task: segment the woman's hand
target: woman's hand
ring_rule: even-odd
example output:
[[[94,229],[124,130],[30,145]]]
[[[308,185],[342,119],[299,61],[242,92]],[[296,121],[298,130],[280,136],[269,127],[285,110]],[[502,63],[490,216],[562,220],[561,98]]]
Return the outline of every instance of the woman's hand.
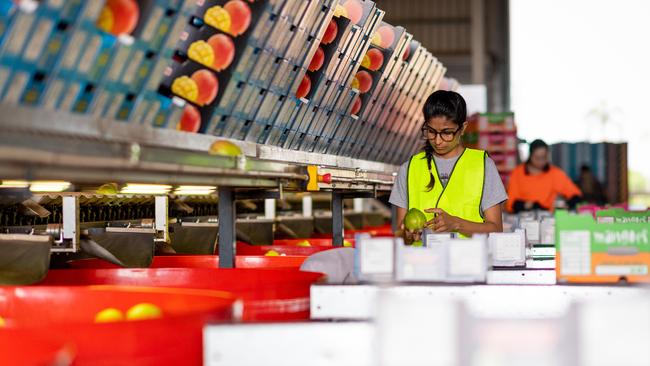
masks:
[[[457,217],[451,215],[447,213],[443,210],[438,208],[433,208],[429,209],[426,209],[425,212],[430,213],[434,213],[435,217],[431,220],[426,223],[426,226],[432,228],[434,232],[447,232],[458,231],[460,230],[461,220]]]

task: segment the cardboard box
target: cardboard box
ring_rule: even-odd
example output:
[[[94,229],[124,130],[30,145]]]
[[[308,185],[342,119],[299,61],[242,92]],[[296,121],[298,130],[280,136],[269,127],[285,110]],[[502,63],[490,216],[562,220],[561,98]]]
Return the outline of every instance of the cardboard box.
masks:
[[[563,282],[590,283],[615,283],[620,281],[635,282],[650,282],[650,223],[644,222],[618,222],[608,224],[604,223],[597,223],[590,215],[571,215],[564,211],[557,211],[555,215],[556,224],[557,272],[558,281]]]
[[[523,267],[526,263],[526,242],[525,231],[521,229],[516,229],[515,232],[509,233],[490,233],[488,237],[488,243],[490,251],[491,264],[495,267]]]

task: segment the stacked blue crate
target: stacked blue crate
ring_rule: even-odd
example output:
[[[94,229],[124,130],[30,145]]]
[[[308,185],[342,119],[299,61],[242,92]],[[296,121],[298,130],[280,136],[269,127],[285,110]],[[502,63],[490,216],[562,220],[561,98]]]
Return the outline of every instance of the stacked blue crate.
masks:
[[[103,87],[105,102],[101,105],[97,105],[97,113],[105,117],[122,121],[130,121],[135,120],[134,115],[142,101],[142,97],[150,79],[156,77],[157,64],[160,59],[166,61],[170,51],[164,48],[178,18],[183,16],[180,10],[181,0],[154,0],[146,11],[148,15],[143,18],[142,31],[134,37],[132,44],[118,44],[114,61],[108,71]]]
[[[285,8],[266,42],[262,46],[262,55],[251,69],[254,76],[251,80],[265,80],[264,88],[267,92],[261,100],[256,114],[247,122],[250,126],[245,135],[240,139],[261,143],[268,143],[272,138],[273,129],[283,128],[289,120],[284,120],[286,113],[280,114],[284,110],[291,109],[300,103],[293,96],[306,72],[306,67],[309,60],[319,42],[327,18],[334,10],[328,2],[288,2]]]
[[[286,147],[312,152],[336,154],[355,137],[349,133],[357,117],[350,114],[353,102],[358,95],[358,91],[351,88],[351,83],[370,44],[370,38],[376,29],[383,16],[383,11],[376,8],[374,3],[370,1],[363,1],[359,2],[363,10],[362,14],[353,25],[351,20],[345,18],[345,11],[337,11],[342,7],[349,5],[346,0],[339,4],[334,20],[338,30],[337,37],[332,44],[324,46],[326,61],[321,70],[311,74],[312,80],[312,90],[307,96],[308,102],[304,109],[311,109],[313,113],[307,113],[308,118],[302,120],[289,132],[291,144]]]
[[[48,102],[44,96],[61,62],[83,9],[85,5],[81,0],[61,2],[48,2],[40,5],[32,11],[27,12],[11,7],[5,7],[8,12],[3,17],[3,24],[7,27],[3,33],[0,46],[0,98],[4,103],[34,106],[39,106]]]
[[[404,126],[399,135],[395,140],[399,149],[388,152],[384,152],[384,156],[393,156],[392,163],[400,163],[409,158],[409,156],[421,148],[423,142],[420,131],[422,124],[421,109],[428,95],[435,90],[445,70],[439,62],[427,51],[423,49],[421,56],[415,63],[412,72],[409,76],[405,84],[405,97],[403,103],[397,105],[399,112],[396,116],[396,120]]]
[[[293,112],[300,108],[301,103],[294,94],[306,72],[306,67],[318,44],[337,1],[327,0],[325,1],[299,2],[288,2],[279,16],[280,20],[269,34],[269,38],[261,48],[262,55],[251,68],[253,72],[252,82],[257,84],[261,80],[265,81],[264,88],[268,90],[252,120],[251,125],[243,139],[263,144],[279,145],[282,138],[282,134],[295,117]]]
[[[358,51],[369,47],[369,38],[366,32],[372,32],[374,25],[367,27],[365,31],[360,30],[353,25],[350,34],[340,46],[334,56],[336,60],[332,68],[332,61],[324,73],[325,87],[323,91],[315,94],[313,102],[321,107],[324,118],[317,123],[312,125],[305,143],[306,151],[312,151],[325,152],[329,144],[333,143],[340,145],[345,139],[344,131],[340,129],[341,120],[350,115],[353,103],[358,92],[350,86],[356,72],[359,69],[363,53]],[[384,14],[376,8],[374,14],[368,21],[375,25]]]
[[[0,0],[0,99],[3,103],[27,105],[62,110],[142,125],[205,133],[296,150],[340,155],[399,164],[420,146],[420,110],[426,96],[436,88],[445,70],[436,59],[402,30],[378,77],[374,78],[371,89],[363,96],[351,86],[384,14],[371,0],[270,0],[251,2],[220,0],[183,1],[179,0],[137,0],[140,11],[136,27],[125,33],[111,34],[99,29],[98,25],[105,29],[104,1],[58,0],[37,3],[37,9],[17,8],[14,1]],[[229,38],[234,45],[231,65],[218,69],[191,55],[190,47],[218,35]],[[182,75],[187,79],[203,69],[217,82],[216,91],[196,100],[198,94],[177,95],[172,90],[172,84]],[[231,34],[221,22],[232,2],[250,9],[250,24],[242,34]],[[331,21],[337,24],[337,40],[326,51],[325,62],[319,70],[307,70]],[[307,76],[311,81],[311,90],[299,99],[295,94]],[[355,2],[363,9],[360,18],[345,9],[356,7]],[[210,23],[205,18],[208,11],[212,11]],[[403,61],[402,56],[408,48],[409,56]],[[363,99],[362,108],[357,111],[358,101]],[[242,19],[227,19],[234,24]],[[193,82],[198,90],[201,80]]]
[[[244,35],[231,36],[235,51],[232,65],[222,70],[211,69],[218,78],[219,93],[214,102],[207,106],[193,105],[200,110],[202,122],[201,131],[215,135],[262,143],[271,139],[271,131],[285,113],[295,101],[291,98],[306,70],[306,65],[333,9],[331,0],[292,1],[282,0],[272,0],[250,4],[252,19],[250,27]],[[207,13],[227,5],[225,1],[204,2],[197,10],[184,31],[185,39],[181,39],[177,45],[176,59],[166,71],[160,90],[163,95],[173,96],[172,85],[181,72],[191,64],[197,70],[200,64],[188,54],[190,47],[195,43],[217,34],[229,34],[204,19]],[[186,98],[185,102],[191,105],[193,101]]]
[[[362,102],[362,106],[359,112],[361,120],[361,132],[360,142],[351,153],[353,157],[365,159],[372,159],[376,156],[375,144],[383,126],[384,121],[377,118],[369,118],[374,111],[381,110],[384,106],[379,103],[378,99],[383,90],[388,88],[386,80],[390,74],[394,71],[395,67],[401,59],[406,42],[406,33],[403,27],[395,27],[383,22],[377,32],[379,40],[373,41],[373,49],[380,51],[384,57],[382,66],[377,70],[361,67],[373,76],[373,84],[369,91],[363,95]],[[382,40],[381,37],[382,32],[391,34],[394,41],[385,43],[391,39]],[[366,64],[370,64],[370,57],[367,58]]]
[[[332,18],[334,7],[338,5],[338,1],[329,2],[331,12],[325,17],[315,47],[322,46],[326,51],[323,65],[319,70],[306,73],[310,81],[310,87],[306,94],[299,99],[289,95],[285,101],[278,119],[270,131],[269,138],[264,142],[286,148],[308,151],[314,151],[315,145],[322,137],[319,133],[328,124],[335,123],[342,113],[346,113],[350,98],[345,92],[340,83],[347,81],[354,70],[355,66],[350,59],[351,52],[342,52],[359,44],[364,28],[350,24],[350,21],[339,16]],[[338,31],[334,40],[326,45],[321,45],[321,39],[330,21],[334,22],[337,26]],[[309,62],[315,52],[310,53]],[[375,5],[368,2],[373,8]]]
[[[165,68],[169,65],[174,54],[176,44],[184,29],[196,6],[196,3],[192,1],[180,1],[177,7],[177,15],[169,30],[167,37],[161,49],[142,92],[138,95],[135,109],[130,119],[133,123],[137,123],[158,128],[177,128],[177,124],[182,114],[182,109],[172,103],[170,99],[158,93],[158,88],[163,77]]]
[[[290,96],[298,87],[299,83],[306,71],[306,65],[309,56],[315,52],[325,19],[327,14],[334,10],[330,7],[321,7],[322,3],[316,2],[286,2],[276,19],[273,28],[266,32],[267,38],[255,45],[256,49],[261,51],[254,65],[250,69],[252,75],[248,78],[249,83],[259,85],[258,100],[254,103],[247,101],[252,113],[246,113],[247,118],[241,129],[234,128],[239,134],[230,137],[244,140],[263,143],[268,137],[283,103],[288,100],[291,104]],[[246,99],[243,95],[241,99]]]

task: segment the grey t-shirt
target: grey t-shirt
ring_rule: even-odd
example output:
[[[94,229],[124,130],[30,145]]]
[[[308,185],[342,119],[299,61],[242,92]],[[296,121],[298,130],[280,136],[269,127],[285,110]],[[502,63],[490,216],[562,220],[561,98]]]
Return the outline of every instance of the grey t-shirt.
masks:
[[[481,211],[485,213],[485,210],[503,202],[508,198],[504,186],[494,162],[491,158],[486,157],[485,172],[485,183],[483,189],[483,194],[481,204]],[[409,162],[408,161],[400,167],[389,200],[390,203],[401,208],[408,208],[407,189],[407,174]],[[445,159],[434,156],[436,167],[443,186],[446,186],[449,179],[450,173],[459,157],[459,156],[449,159]]]

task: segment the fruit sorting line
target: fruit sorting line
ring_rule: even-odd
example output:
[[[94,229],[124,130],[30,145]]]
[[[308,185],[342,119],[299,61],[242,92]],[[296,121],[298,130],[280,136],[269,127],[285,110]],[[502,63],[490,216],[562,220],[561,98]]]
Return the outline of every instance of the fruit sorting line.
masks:
[[[22,250],[30,253],[1,262],[17,274],[29,267],[31,277],[9,279],[39,286],[2,288],[0,310],[9,329],[0,331],[0,355],[6,339],[30,336],[40,350],[49,350],[66,336],[79,346],[76,362],[99,359],[127,364],[249,364],[254,365],[365,364],[466,364],[501,353],[537,359],[540,363],[573,365],[626,360],[644,364],[644,355],[622,352],[592,331],[612,318],[632,332],[620,332],[625,344],[645,351],[647,308],[647,287],[521,286],[517,284],[555,285],[557,277],[555,248],[533,246],[516,259],[519,267],[487,271],[484,285],[434,284],[322,285],[322,275],[296,271],[309,255],[360,243],[346,228],[345,198],[375,198],[390,191],[398,167],[420,144],[420,111],[425,98],[433,90],[458,83],[444,79],[447,69],[403,28],[383,22],[383,11],[369,0],[166,1],[104,1],[40,1],[35,12],[0,12],[0,24],[11,30],[0,34],[0,178],[5,181],[65,181],[71,192],[35,194],[25,186],[4,190],[0,200],[0,260]],[[289,194],[303,201],[303,214],[285,218],[264,206],[264,217],[242,217],[239,211],[244,201],[281,200]],[[145,300],[157,303],[165,317],[141,323],[92,324],[93,319],[127,314]],[[273,241],[276,229],[295,234],[304,225],[313,234],[317,219],[328,223],[318,239]],[[58,258],[86,253],[103,259],[80,259],[69,264],[73,269],[48,271],[52,252]],[[86,285],[157,287],[132,295],[122,288],[100,290],[119,300],[113,303],[87,289]],[[153,256],[168,243],[181,253],[180,241],[208,256]],[[49,301],[59,305],[35,319],[11,306],[21,297],[35,314]],[[303,194],[326,194],[331,203],[327,214],[313,211],[311,197]],[[158,193],[134,193],[126,182],[156,185]],[[231,320],[279,322],[267,324],[205,324]],[[521,336],[526,346],[512,351],[514,341],[502,334]],[[240,242],[244,225],[250,242],[272,240],[264,246]],[[393,231],[385,226],[367,231],[390,237]],[[204,187],[201,196],[183,192],[182,187]],[[37,320],[48,320],[56,332],[37,327]],[[601,299],[615,299],[615,306],[602,308]],[[87,322],[63,331],[65,322]],[[403,265],[399,276],[415,278]],[[307,320],[310,316],[316,322],[279,323],[288,320]],[[217,139],[225,149],[211,154]],[[181,333],[186,337],[177,344],[171,335]],[[111,350],[95,339],[115,342]],[[141,4],[138,16],[127,6]],[[34,34],[20,31],[39,24]],[[177,305],[189,302],[195,306],[179,310]],[[212,314],[190,311],[203,306]],[[571,352],[557,353],[569,343]],[[248,210],[259,215],[261,206]]]
[[[143,130],[110,121],[77,116],[62,112],[51,112],[1,105],[3,132],[1,138],[2,159],[1,174],[8,179],[23,179],[28,176],[35,180],[66,180],[78,184],[91,185],[108,181],[136,181],[142,183],[164,183],[174,185],[205,185],[219,187],[220,202],[232,202],[237,190],[241,198],[251,197],[251,190],[262,190],[258,197],[279,198],[283,192],[314,190],[331,191],[336,199],[342,200],[344,196],[372,196],[390,189],[396,167],[377,162],[359,161],[352,159],[290,151],[253,144],[241,144],[246,156],[228,157],[207,155],[202,148],[214,140],[202,135],[188,136],[183,133],[167,130]],[[227,212],[220,215],[220,229],[233,227],[226,220],[235,222],[236,212]],[[340,210],[332,217],[342,232],[342,207],[339,203]],[[128,197],[105,196],[104,201],[118,203],[129,199]],[[333,166],[320,168],[310,164],[328,162]],[[74,208],[79,195],[71,194],[70,203]],[[163,217],[159,229],[163,236],[166,231]],[[42,121],[46,117],[49,125],[44,129]],[[311,179],[307,166],[314,167]],[[77,217],[62,222],[79,222]],[[308,190],[310,178],[315,187]],[[221,204],[220,208],[229,208],[229,204]],[[69,249],[78,250],[78,246],[72,245]],[[317,181],[325,175],[328,179]]]

